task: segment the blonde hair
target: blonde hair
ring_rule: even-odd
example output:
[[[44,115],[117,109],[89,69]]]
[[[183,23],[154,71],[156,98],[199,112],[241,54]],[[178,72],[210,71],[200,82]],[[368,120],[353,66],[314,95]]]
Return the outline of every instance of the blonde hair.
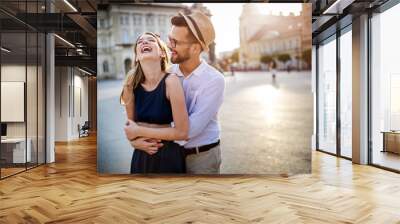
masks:
[[[160,63],[161,69],[164,73],[167,71],[169,64],[168,48],[164,42],[160,38],[160,36],[151,32],[146,32],[139,36],[135,43],[133,48],[133,52],[135,56],[132,65],[132,69],[128,71],[124,83],[122,91],[120,97],[120,104],[126,105],[132,101],[133,96],[133,92],[140,84],[144,82],[145,78],[142,68],[139,61],[137,61],[137,54],[136,50],[137,46],[137,42],[141,36],[145,35],[149,35],[153,36],[156,40],[161,50],[165,56],[161,59]],[[129,91],[130,95],[130,99],[125,99],[124,95],[124,91]]]

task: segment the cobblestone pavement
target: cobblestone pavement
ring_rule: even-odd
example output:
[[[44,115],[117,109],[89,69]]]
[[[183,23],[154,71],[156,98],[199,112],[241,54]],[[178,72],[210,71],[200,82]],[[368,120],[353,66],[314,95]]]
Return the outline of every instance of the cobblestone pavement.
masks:
[[[278,72],[276,79],[272,79],[271,73],[266,72],[236,72],[234,76],[226,76],[226,89],[224,103],[219,115],[222,131],[221,135],[222,149],[222,162],[221,173],[230,174],[293,174],[310,172],[311,166],[311,139],[313,124],[313,99],[311,91],[311,72]],[[119,96],[123,80],[114,80],[110,81],[98,81],[98,165],[98,171],[108,173],[128,173],[133,150],[125,139],[122,127],[125,121],[124,109],[119,103]]]

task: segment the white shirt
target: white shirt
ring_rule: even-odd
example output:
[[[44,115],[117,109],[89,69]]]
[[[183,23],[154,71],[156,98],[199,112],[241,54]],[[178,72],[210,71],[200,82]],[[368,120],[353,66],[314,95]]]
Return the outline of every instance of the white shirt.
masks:
[[[223,102],[225,83],[224,76],[217,70],[204,61],[201,61],[201,64],[190,74],[186,78],[180,70],[178,64],[174,64],[170,69],[170,72],[178,75],[181,79],[185,96],[186,104],[189,117],[189,140],[186,142],[179,142],[186,148],[196,147],[214,143],[220,138],[220,126],[218,120],[218,112]]]

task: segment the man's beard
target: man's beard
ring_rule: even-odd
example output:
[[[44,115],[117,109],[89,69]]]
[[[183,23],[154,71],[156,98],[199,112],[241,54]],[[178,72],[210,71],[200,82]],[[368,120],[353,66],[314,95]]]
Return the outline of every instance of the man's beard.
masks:
[[[178,53],[175,57],[171,57],[171,62],[174,64],[179,64],[184,62],[190,59],[190,55],[188,54],[182,55],[178,55]]]

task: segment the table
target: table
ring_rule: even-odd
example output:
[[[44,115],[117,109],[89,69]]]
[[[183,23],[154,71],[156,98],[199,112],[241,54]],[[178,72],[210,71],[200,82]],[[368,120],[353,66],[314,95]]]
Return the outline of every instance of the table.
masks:
[[[1,139],[1,146],[2,144],[1,153],[2,159],[6,159],[6,163],[22,163],[31,162],[31,143],[32,143],[30,138],[27,138],[26,141],[28,143],[26,149],[27,149],[25,152],[25,138],[7,138],[5,139]]]
[[[400,154],[400,131],[384,131],[380,132],[383,133],[383,148],[382,152],[390,152],[398,154]]]

